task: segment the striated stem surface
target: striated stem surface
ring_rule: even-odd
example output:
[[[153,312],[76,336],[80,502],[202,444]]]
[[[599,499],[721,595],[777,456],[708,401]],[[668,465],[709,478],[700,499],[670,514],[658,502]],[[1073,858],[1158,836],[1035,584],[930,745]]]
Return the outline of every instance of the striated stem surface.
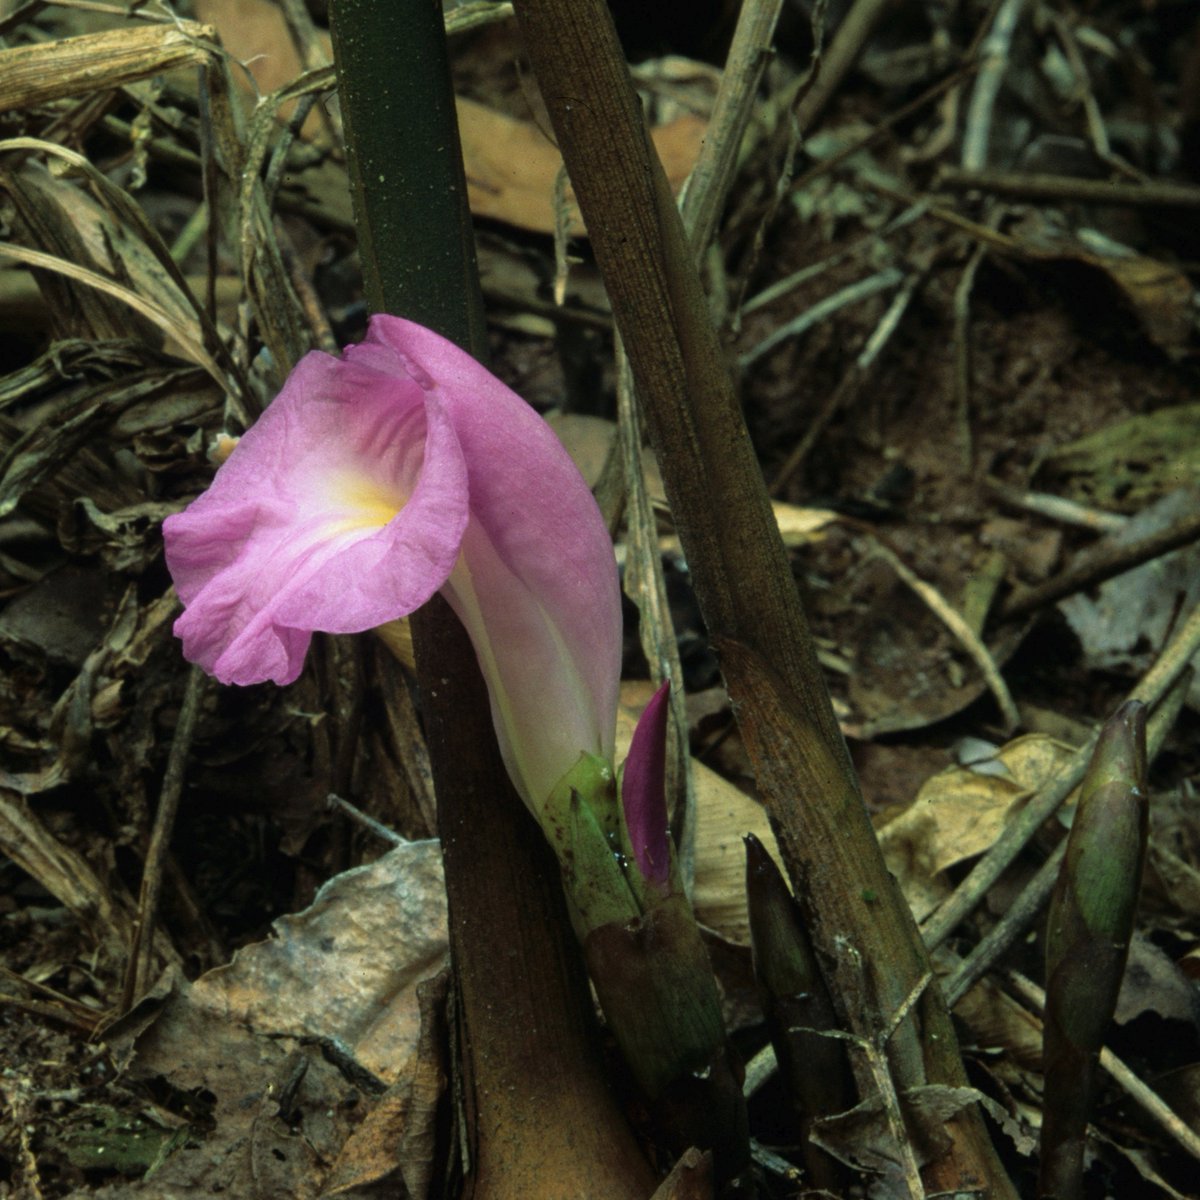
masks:
[[[601,0],[515,0],[525,42],[604,277],[632,367],[694,584],[785,860],[842,1018],[859,1035],[876,1041],[929,971],[927,956],[907,907],[884,863],[834,717],[787,560],[675,203],[651,142],[607,8]],[[965,1078],[948,1012],[933,984],[886,1043],[891,1073],[899,1093],[931,1083],[963,1085]],[[1014,1194],[973,1105],[948,1122],[953,1148],[925,1168],[930,1191],[985,1187],[996,1197]]]

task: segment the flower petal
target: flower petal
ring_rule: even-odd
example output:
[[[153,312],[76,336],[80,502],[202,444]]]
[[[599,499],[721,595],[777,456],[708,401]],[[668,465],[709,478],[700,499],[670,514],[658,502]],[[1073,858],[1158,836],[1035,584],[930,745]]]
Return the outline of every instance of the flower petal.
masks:
[[[621,652],[620,596],[612,546],[598,508],[573,462],[545,423],[513,392],[458,347],[423,327],[390,316],[376,316],[365,341],[338,359],[319,353],[306,356],[260,421],[244,436],[203,497],[164,524],[168,563],[186,610],[175,626],[189,656],[225,682],[290,681],[299,673],[313,629],[349,633],[385,623],[416,608],[441,586],[469,631],[487,680],[501,749],[518,789],[536,813],[557,781],[587,752],[611,761]]]
[[[452,420],[469,474],[472,519],[463,540],[463,560],[452,576],[445,593],[470,632],[489,687],[500,745],[517,787],[534,811],[584,750],[612,759],[621,657],[621,611],[618,579],[611,541],[597,506],[579,471],[549,427],[525,402],[464,351],[429,330],[397,317],[374,316],[366,344],[347,352],[352,362],[384,345],[399,356],[410,376],[432,390]]]
[[[318,352],[303,358],[280,393],[218,471],[210,489],[184,511],[164,522],[167,562],[186,610],[175,624],[187,656],[226,683],[289,682],[299,674],[313,629],[353,633],[412,612],[440,587],[454,565],[468,513],[466,469],[451,422],[436,398],[395,370],[383,371],[368,361],[352,364]]]

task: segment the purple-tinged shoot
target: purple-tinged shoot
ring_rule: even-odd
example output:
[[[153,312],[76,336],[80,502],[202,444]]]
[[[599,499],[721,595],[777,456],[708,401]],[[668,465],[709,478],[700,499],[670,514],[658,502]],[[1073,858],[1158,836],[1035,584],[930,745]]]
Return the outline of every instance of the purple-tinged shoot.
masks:
[[[365,340],[338,357],[315,351],[300,361],[280,393],[218,471],[208,492],[164,523],[167,563],[186,611],[174,625],[187,657],[225,683],[292,682],[301,670],[314,631],[357,633],[409,614],[440,589],[468,630],[486,678],[499,744],[515,786],[536,814],[558,780],[586,753],[612,759],[620,660],[620,599],[615,564],[605,524],[582,477],[548,426],[519,397],[456,345],[412,322],[378,314]]]
[[[576,928],[582,940],[602,925],[634,922],[682,891],[675,876],[665,794],[666,741],[670,694],[665,684],[648,703],[637,725],[617,788],[610,762],[597,756],[581,755],[574,767],[559,780],[541,811],[540,822],[559,860]]]
[[[645,708],[638,722],[623,769],[621,784],[623,816],[631,854],[642,878],[663,893],[670,887],[671,847],[665,789],[667,727],[669,712],[669,682],[665,682],[656,692]]]

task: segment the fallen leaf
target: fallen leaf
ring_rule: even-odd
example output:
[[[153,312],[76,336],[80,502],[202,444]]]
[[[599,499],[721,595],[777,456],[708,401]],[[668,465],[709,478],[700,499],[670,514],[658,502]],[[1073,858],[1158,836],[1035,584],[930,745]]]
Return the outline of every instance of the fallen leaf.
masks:
[[[1200,545],[1192,544],[1162,556],[1108,580],[1092,591],[1077,593],[1060,601],[1058,606],[1082,645],[1086,670],[1116,670],[1137,676],[1150,666],[1174,630],[1180,613],[1190,611],[1200,597]],[[1136,541],[1162,531],[1195,512],[1198,493],[1187,488],[1167,495],[1133,518],[1111,538],[1115,545]],[[1193,468],[1200,472],[1200,438],[1190,437],[1176,447],[1197,457]],[[1200,682],[1194,678],[1186,699],[1194,707],[1200,706]],[[1200,659],[1193,659],[1193,667],[1200,665]]]
[[[371,864],[341,873],[323,886],[309,909],[277,920],[274,939],[240,949],[231,963],[204,974],[191,988],[192,1003],[263,1034],[336,1038],[359,1062],[388,1084],[402,1077],[416,1048],[421,1027],[416,985],[443,968],[448,944],[446,904],[439,843],[432,840],[403,844]]]
[[[909,806],[880,829],[879,838],[889,869],[896,877],[918,921],[923,920],[951,890],[944,874],[949,867],[985,852],[999,836],[1012,810],[1073,755],[1073,748],[1040,734],[1029,734],[1007,743],[987,762],[968,767],[951,767],[927,780]],[[998,764],[1004,773],[994,772]]]
[[[1056,449],[1045,458],[1036,478],[1051,482],[1057,491],[1081,503],[1107,511],[1140,513],[1166,495],[1181,488],[1200,487],[1200,404],[1170,406],[1112,423]]]
[[[421,1034],[413,1068],[387,1090],[343,1147],[327,1181],[325,1194],[331,1196],[400,1176],[408,1197],[428,1196],[435,1162],[437,1106],[446,1084],[445,1047],[449,1045],[445,1019],[449,977],[448,970],[418,986],[421,1014]]]
[[[1091,230],[1070,231],[1048,220],[1042,211],[1034,210],[1011,231],[1017,252],[1032,260],[1066,264],[1089,273],[1102,289],[1106,279],[1114,294],[1133,312],[1147,337],[1171,358],[1178,360],[1187,353],[1194,324],[1194,288],[1184,272],[1166,263],[1138,253]]]
[[[457,106],[472,213],[536,232],[550,234],[556,230],[554,199],[556,181],[562,166],[561,156],[542,128],[531,121],[521,121],[470,99],[457,97]],[[679,191],[696,160],[708,123],[696,115],[684,114],[650,132],[674,192]],[[571,192],[567,189],[568,230],[574,237],[586,232]]]
[[[361,1092],[315,1045],[300,1048],[276,1038],[262,1036],[193,1001],[186,983],[180,983],[147,1029],[135,1040],[131,1079],[164,1079],[178,1096],[190,1096],[194,1125],[188,1140],[156,1168],[150,1193],[137,1185],[115,1188],[113,1195],[200,1196],[222,1192],[231,1196],[285,1196],[299,1200],[316,1200],[326,1166],[347,1138]]]
[[[196,18],[215,27],[222,45],[243,69],[233,74],[244,91],[250,91],[249,80],[260,95],[267,95],[294,81],[304,70],[280,6],[271,0],[195,0]],[[315,109],[308,115],[302,130],[302,136],[312,139],[320,128],[320,117]],[[320,31],[320,42],[326,62],[332,62],[332,44],[328,33]],[[280,109],[280,120],[287,120],[296,106],[294,101]]]

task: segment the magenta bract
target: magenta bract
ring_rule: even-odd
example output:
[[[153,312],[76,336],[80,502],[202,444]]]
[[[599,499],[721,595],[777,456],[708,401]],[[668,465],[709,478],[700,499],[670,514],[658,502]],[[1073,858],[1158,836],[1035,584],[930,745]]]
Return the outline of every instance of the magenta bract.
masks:
[[[226,683],[291,682],[299,674],[313,631],[356,633],[408,614],[441,589],[469,632],[486,679],[500,745],[517,788],[534,808],[584,751],[611,759],[620,663],[620,600],[611,542],[589,489],[552,431],[520,398],[456,345],[411,322],[380,314],[372,319],[366,340],[337,357],[314,351],[299,363],[278,396],[240,442],[202,497],[164,523],[167,563],[186,610],[174,625],[187,657]]]
[[[662,888],[668,885],[670,870],[670,839],[665,789],[667,722],[669,711],[669,682],[664,682],[646,706],[635,729],[623,770],[621,796],[630,843],[639,871],[646,880]]]

